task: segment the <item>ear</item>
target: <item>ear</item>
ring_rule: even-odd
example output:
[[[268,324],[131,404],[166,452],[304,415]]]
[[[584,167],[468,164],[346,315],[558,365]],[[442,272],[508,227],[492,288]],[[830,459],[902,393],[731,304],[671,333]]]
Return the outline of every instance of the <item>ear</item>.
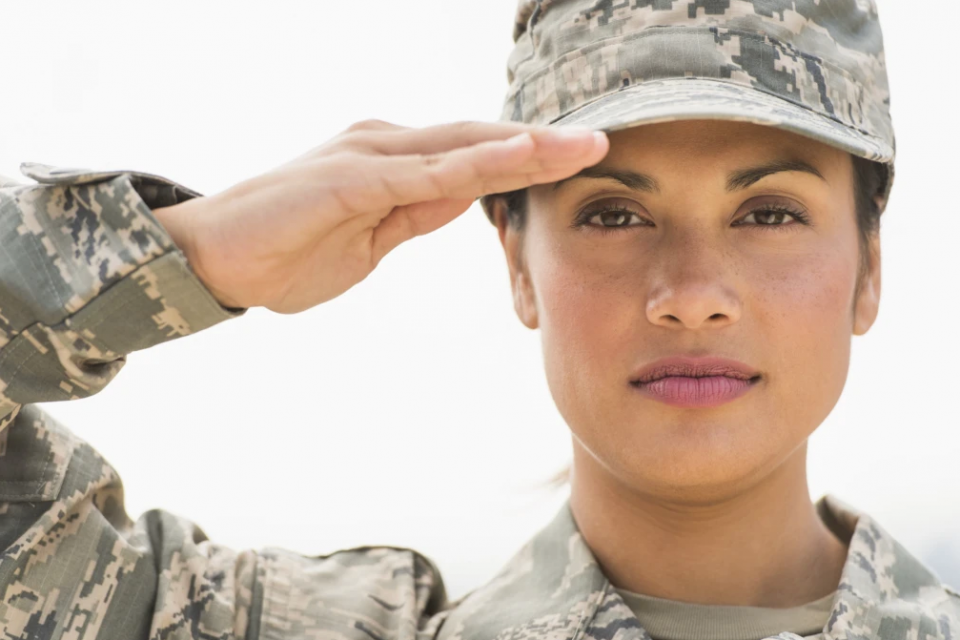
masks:
[[[868,247],[869,265],[861,283],[860,290],[855,306],[853,334],[859,336],[866,334],[875,322],[879,309],[881,289],[881,259],[879,233],[874,233],[870,239]]]
[[[533,287],[526,269],[523,252],[523,242],[524,232],[513,227],[509,222],[506,212],[506,201],[502,198],[497,198],[492,201],[494,223],[497,227],[500,241],[504,251],[508,266],[515,311],[522,323],[530,329],[538,328],[538,316]]]

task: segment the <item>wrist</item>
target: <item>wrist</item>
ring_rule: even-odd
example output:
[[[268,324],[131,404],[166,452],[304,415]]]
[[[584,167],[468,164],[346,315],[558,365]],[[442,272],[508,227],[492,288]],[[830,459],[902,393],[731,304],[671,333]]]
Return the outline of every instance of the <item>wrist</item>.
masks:
[[[166,231],[176,246],[184,256],[193,273],[223,307],[235,309],[245,308],[216,286],[205,269],[196,221],[202,219],[207,202],[207,197],[197,197],[175,205],[153,209],[153,214]]]

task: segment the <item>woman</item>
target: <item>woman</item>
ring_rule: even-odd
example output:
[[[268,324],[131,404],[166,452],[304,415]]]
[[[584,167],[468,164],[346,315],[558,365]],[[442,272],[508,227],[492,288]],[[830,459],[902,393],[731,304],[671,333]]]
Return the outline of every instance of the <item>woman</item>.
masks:
[[[154,175],[25,167],[42,185],[7,186],[0,196],[5,259],[0,265],[2,328],[3,501],[0,623],[5,638],[650,638],[746,639],[767,637],[952,638],[957,633],[960,599],[871,519],[830,498],[811,505],[805,478],[806,439],[835,404],[845,381],[851,335],[867,332],[876,317],[881,289],[878,223],[892,183],[893,147],[879,28],[872,3],[852,0],[790,1],[544,0],[520,4],[505,118],[521,122],[455,124],[416,130],[376,121],[360,123],[327,144],[273,171],[206,198]],[[516,311],[525,326],[540,329],[550,390],[574,437],[570,502],[494,579],[456,602],[447,602],[437,567],[412,549],[360,546],[315,559],[277,550],[235,552],[211,543],[191,524],[159,510],[128,520],[117,475],[95,451],[30,404],[90,395],[109,382],[132,351],[209,327],[255,305],[290,314],[329,300],[361,281],[394,246],[456,218],[479,195],[498,230],[511,275]]]

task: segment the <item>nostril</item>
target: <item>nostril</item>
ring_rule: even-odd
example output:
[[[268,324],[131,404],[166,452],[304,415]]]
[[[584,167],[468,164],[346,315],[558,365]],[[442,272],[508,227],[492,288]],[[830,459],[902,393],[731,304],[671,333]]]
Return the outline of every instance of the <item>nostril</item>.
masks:
[[[721,313],[715,313],[708,318],[711,320],[721,320],[726,318],[726,315]]]

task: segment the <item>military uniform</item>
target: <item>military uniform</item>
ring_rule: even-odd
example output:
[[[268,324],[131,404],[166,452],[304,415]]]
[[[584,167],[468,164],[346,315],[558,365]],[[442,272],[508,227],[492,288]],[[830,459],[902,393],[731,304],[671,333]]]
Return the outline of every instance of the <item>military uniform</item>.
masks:
[[[122,483],[115,470],[92,448],[32,404],[78,398],[99,392],[120,370],[128,353],[203,330],[244,312],[220,307],[151,212],[199,195],[157,176],[133,172],[95,172],[24,165],[24,172],[39,184],[0,183],[0,560],[0,637],[4,640],[181,639],[466,640],[651,640],[619,591],[612,587],[580,534],[567,504],[487,583],[454,602],[448,601],[437,566],[416,550],[384,546],[351,548],[315,558],[276,549],[234,551],[210,542],[195,524],[160,510],[149,511],[133,522],[124,511]],[[711,117],[739,119],[785,128],[880,162],[889,169],[884,196],[891,185],[894,147],[881,42],[872,0],[524,0],[520,2],[504,119],[551,124],[581,123],[609,130],[670,119]],[[841,580],[819,640],[952,640],[960,634],[960,598],[871,519],[829,496],[817,503],[822,520],[850,545]],[[772,637],[796,640],[799,636],[786,630]]]
[[[26,165],[25,172],[42,184],[0,187],[0,437],[0,638],[7,640],[206,639],[473,640],[649,640],[649,635],[605,576],[578,531],[568,504],[487,583],[453,603],[447,600],[441,575],[432,561],[415,550],[385,546],[348,548],[322,557],[306,557],[278,549],[234,551],[210,542],[194,523],[156,509],[132,521],[125,512],[120,476],[95,450],[30,403],[80,398],[99,391],[118,373],[128,353],[208,328],[243,312],[222,308],[198,279],[150,210],[194,197],[196,192],[152,175],[120,172],[96,173]],[[849,554],[822,640],[953,640],[960,632],[960,598],[871,519],[828,496],[818,504],[823,520],[849,543]]]

